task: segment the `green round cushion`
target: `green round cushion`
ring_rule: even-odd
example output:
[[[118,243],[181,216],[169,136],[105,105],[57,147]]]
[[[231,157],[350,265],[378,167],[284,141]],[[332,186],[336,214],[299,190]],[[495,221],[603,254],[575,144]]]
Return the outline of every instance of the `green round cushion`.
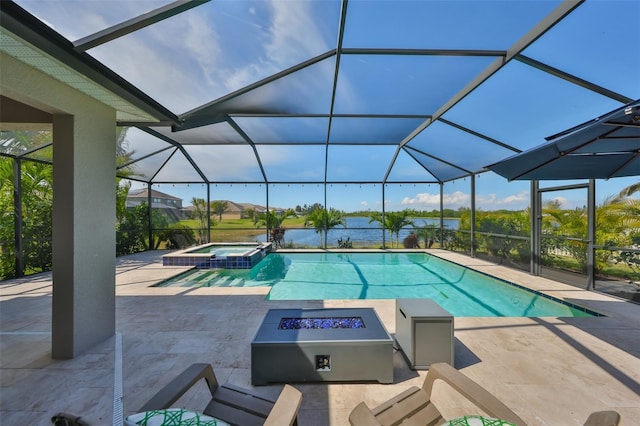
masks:
[[[229,426],[227,423],[212,417],[196,412],[178,408],[169,408],[171,409],[155,410],[138,413],[127,416],[124,422],[125,426]]]
[[[445,426],[509,426],[518,426],[506,420],[497,419],[475,415],[470,415],[450,420],[442,425]]]

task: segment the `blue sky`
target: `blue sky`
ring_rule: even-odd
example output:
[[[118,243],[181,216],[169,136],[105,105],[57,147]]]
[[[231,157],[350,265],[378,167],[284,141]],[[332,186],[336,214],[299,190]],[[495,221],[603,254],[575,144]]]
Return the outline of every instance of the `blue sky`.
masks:
[[[340,1],[223,0],[209,2],[172,18],[89,50],[90,54],[175,113],[182,114],[337,47]],[[508,49],[562,2],[558,1],[404,1],[350,0],[343,48],[477,49],[502,51]],[[443,119],[524,151],[545,142],[547,137],[622,106],[620,102],[513,60],[443,115]],[[385,57],[364,54],[341,56],[334,110],[335,114],[432,114],[495,59],[487,57],[389,55]],[[522,52],[526,56],[633,99],[640,99],[640,55],[630,54],[629,47],[640,45],[639,0],[588,0]],[[345,210],[380,209],[381,186],[366,183],[383,179],[394,158],[395,146],[378,144],[408,132],[423,120],[334,120],[330,139],[356,145],[331,145],[327,165],[328,180],[357,182],[347,186],[336,184],[327,186],[327,205]],[[327,138],[326,119],[296,119],[298,127],[292,132],[283,119],[235,118],[254,140],[265,143],[256,147],[269,181],[322,181],[324,177],[324,147],[280,145],[282,141],[322,142]],[[254,182],[262,178],[253,151],[245,144],[209,147],[199,140],[214,136],[226,142],[237,138],[225,123],[193,130],[194,145],[186,146],[209,180],[221,183],[211,187],[211,198],[266,204],[264,185],[224,184],[228,182]],[[22,0],[17,2],[72,41],[168,3],[164,1]],[[237,107],[265,106],[308,113],[329,113],[336,57],[330,57],[294,75],[263,86],[249,97],[234,99]],[[450,162],[474,171],[514,153],[439,121],[416,136],[407,146],[436,155],[443,163],[425,156],[419,160],[446,181],[460,172],[445,165]],[[484,210],[499,208],[521,209],[528,205],[529,182],[510,183],[488,172],[477,178],[477,207]],[[430,210],[439,207],[439,187],[434,184],[404,184],[385,187],[386,209],[397,210],[407,207]],[[269,188],[269,205],[285,207],[324,201],[322,184],[291,185]],[[184,158],[163,153],[138,164],[141,176],[155,176],[155,169],[168,159],[173,171],[160,171],[155,180],[191,182],[197,177]],[[402,151],[389,173],[389,181],[433,180],[422,166]],[[469,206],[469,178],[445,184],[444,207]],[[129,132],[129,143],[140,158],[159,149],[161,144],[141,132]],[[159,185],[158,190],[188,199],[207,196],[201,185]],[[597,182],[598,202],[639,179],[633,178]],[[582,191],[565,191],[557,195],[567,208],[585,204]],[[378,143],[364,147],[363,140]]]

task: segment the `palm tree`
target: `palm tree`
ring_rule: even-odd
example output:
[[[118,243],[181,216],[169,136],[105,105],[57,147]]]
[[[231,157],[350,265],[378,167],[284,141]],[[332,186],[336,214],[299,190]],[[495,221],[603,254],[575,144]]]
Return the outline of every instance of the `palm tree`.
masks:
[[[268,234],[270,234],[270,240],[274,243],[276,247],[282,247],[284,240],[285,229],[282,224],[286,218],[296,216],[296,212],[292,209],[288,209],[281,213],[278,213],[268,210],[266,212],[262,213],[254,218],[254,222],[256,226],[266,226]]]
[[[194,208],[194,214],[195,218],[198,222],[198,243],[201,244],[206,242],[207,233],[207,217],[206,202],[203,198],[192,197],[191,203]]]
[[[409,211],[403,210],[404,211],[391,212],[387,213],[388,225],[391,233],[396,235],[396,247],[398,247],[399,241],[399,233],[402,228],[409,225],[414,225],[414,223],[409,217]]]
[[[213,213],[217,214],[220,222],[222,222],[222,214],[224,214],[228,207],[228,202],[219,200],[217,201],[213,201],[211,204],[211,209]]]
[[[126,138],[128,127],[117,127],[116,132],[116,174],[116,223],[119,224],[123,222],[127,213],[126,202],[131,185],[130,181],[122,181],[134,173],[134,168],[131,164],[135,150],[130,149]]]
[[[618,196],[610,196],[601,204],[597,206],[595,212],[596,244],[614,247],[627,247],[632,245],[633,239],[640,236],[640,200],[634,199],[623,199]],[[560,237],[548,248],[559,248],[567,251],[579,262],[581,272],[586,272],[587,262],[587,252],[585,243],[579,240],[587,237],[587,213],[585,208],[578,208],[571,210],[563,210],[556,204],[548,203],[543,210],[543,229],[546,234]],[[596,258],[596,271],[600,270],[610,262],[615,260],[613,253],[606,250],[598,250]]]
[[[388,212],[385,213],[384,218],[381,212],[371,212],[369,223],[374,222],[378,222],[389,231],[390,239],[393,245],[393,235],[396,234],[396,248],[398,245],[399,233],[402,228],[409,225],[414,225],[414,222],[409,218],[410,212],[409,210],[402,210],[404,211]]]
[[[324,208],[320,208],[312,211],[305,219],[305,226],[311,225],[320,236],[320,246],[323,246],[322,239],[324,233],[324,247],[326,247],[327,243],[328,230],[340,225],[345,227],[346,223],[343,214],[340,210],[332,208],[328,210]]]
[[[587,254],[586,245],[581,241],[587,238],[587,212],[586,208],[562,209],[560,203],[556,201],[549,201],[543,206],[542,213],[543,251],[542,255],[545,260],[551,261],[554,254],[557,250],[565,251],[579,263],[579,272],[585,273],[587,266]]]
[[[289,217],[296,216],[296,212],[292,209],[288,209],[281,213],[278,213],[271,210],[266,211],[263,213],[261,213],[254,218],[254,223],[258,226],[265,226],[269,229],[280,228],[285,219]]]
[[[53,194],[53,166],[46,164],[28,161],[23,163],[21,167],[22,209],[22,232],[24,252],[24,265],[41,271],[49,270],[52,265],[52,232]],[[21,273],[25,271],[16,271]]]
[[[617,200],[626,198],[637,192],[640,192],[640,181],[638,182],[630,185],[622,189],[619,193],[615,199]]]
[[[16,212],[14,202],[14,160],[3,157],[0,167],[0,236],[1,241],[13,241],[15,234],[15,219],[20,220],[23,245],[23,261],[20,270],[16,270],[15,256],[12,246],[0,243],[0,278],[24,275],[25,270],[40,271],[50,270],[52,263],[52,217],[53,195],[53,165],[34,161],[20,161],[21,201],[20,210]],[[3,147],[3,152],[17,155],[30,150],[32,157],[47,160],[52,159],[51,132],[45,131],[2,131],[0,135],[0,142]],[[20,211],[21,217],[15,217]]]
[[[596,244],[612,247],[631,247],[640,241],[640,200],[627,197],[636,191],[632,189],[635,185],[631,185],[616,196],[609,197],[600,205],[596,207]],[[625,264],[637,272],[640,262],[640,254],[633,251],[620,251],[598,250],[596,256],[597,270],[612,262]],[[629,194],[622,198],[619,196],[624,193]],[[637,189],[640,185],[635,184]]]
[[[131,185],[131,181],[122,181],[118,178],[116,178],[117,182],[116,187],[116,224],[117,226],[124,221],[126,216],[127,210],[126,202]]]
[[[369,221],[368,223],[376,222],[380,223],[383,228],[384,229],[388,229],[389,231],[389,237],[392,242],[392,233],[389,226],[387,226],[386,216],[385,216],[380,212],[376,211],[369,213]]]
[[[431,248],[435,242],[437,242],[439,238],[440,229],[437,225],[433,224],[426,224],[421,227],[417,229],[416,234],[419,240],[424,240],[424,248]]]

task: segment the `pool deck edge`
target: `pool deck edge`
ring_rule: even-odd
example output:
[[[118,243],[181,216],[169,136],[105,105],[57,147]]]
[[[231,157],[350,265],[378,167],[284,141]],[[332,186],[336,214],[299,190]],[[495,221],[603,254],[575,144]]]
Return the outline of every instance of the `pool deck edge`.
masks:
[[[515,411],[531,426],[581,426],[592,411],[610,409],[622,414],[621,426],[640,425],[640,306],[606,295],[587,291],[455,253],[438,252],[439,256],[520,284],[526,284],[539,291],[546,291],[606,313],[608,317],[570,318],[460,317],[455,322],[455,366],[493,393]],[[194,361],[212,363],[219,381],[251,388],[250,343],[265,313],[272,308],[374,307],[390,334],[395,334],[395,302],[391,300],[267,301],[265,289],[216,288],[154,288],[150,285],[187,268],[161,266],[161,252],[148,252],[116,259],[116,328],[123,336],[124,408],[127,414],[134,412],[176,373]],[[53,411],[78,412],[94,424],[110,423],[113,409],[113,371],[114,347],[112,339],[71,360],[51,360],[51,272],[0,283],[1,355],[0,417],[3,423],[45,425]],[[426,372],[409,369],[401,354],[394,352],[394,384],[298,384],[304,396],[298,423],[305,426],[348,426],[348,414],[360,401],[375,406],[410,387],[422,385]],[[451,416],[468,413],[469,408],[449,398],[441,407]],[[255,390],[276,396],[282,385],[268,385]]]

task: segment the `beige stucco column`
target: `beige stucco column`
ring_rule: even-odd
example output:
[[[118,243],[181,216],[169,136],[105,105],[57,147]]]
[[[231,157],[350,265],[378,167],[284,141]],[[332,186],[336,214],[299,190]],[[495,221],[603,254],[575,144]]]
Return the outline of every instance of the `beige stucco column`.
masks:
[[[57,358],[71,358],[115,334],[115,113],[114,109],[7,55],[1,54],[0,88],[3,95],[51,114],[53,118],[54,199],[53,214],[53,293],[52,316],[52,357]]]
[[[73,357],[99,342],[113,335],[115,329],[115,116],[98,108],[84,114],[66,115],[53,115],[54,168],[53,173],[54,194],[53,217],[53,284],[52,353],[54,357]]]

